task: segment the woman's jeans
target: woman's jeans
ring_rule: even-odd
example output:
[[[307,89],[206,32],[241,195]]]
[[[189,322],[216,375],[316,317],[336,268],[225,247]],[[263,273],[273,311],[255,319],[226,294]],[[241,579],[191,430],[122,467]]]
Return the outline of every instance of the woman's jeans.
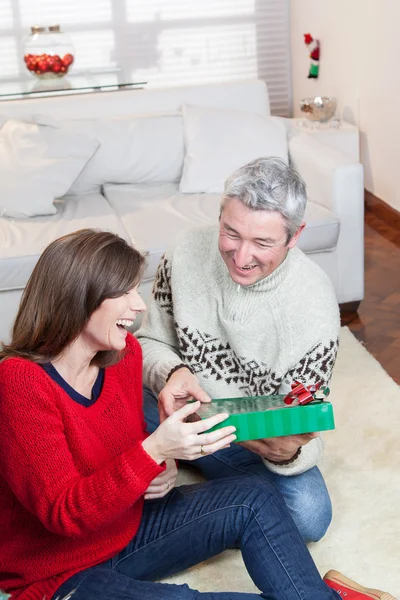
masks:
[[[341,598],[323,582],[295,525],[275,486],[261,477],[244,475],[239,478],[228,478],[176,488],[161,500],[145,501],[142,520],[138,532],[128,546],[116,556],[102,564],[85,570],[73,576],[61,586],[53,597],[62,599],[74,590],[70,600],[254,600],[261,598],[272,600],[321,600]],[[261,594],[236,592],[199,592],[184,585],[153,583],[158,579],[175,574],[222,552],[228,548],[240,548],[247,570]]]
[[[198,467],[207,480],[236,476],[243,474],[260,476],[275,484],[282,495],[291,515],[299,530],[305,542],[316,542],[323,537],[330,524],[332,517],[332,510],[330,498],[323,478],[317,466],[300,475],[288,477],[275,474],[266,467],[259,456],[237,444],[232,444],[230,448],[225,449],[191,462],[189,464]],[[159,424],[159,415],[156,397],[148,387],[144,386],[143,393],[144,412],[148,430],[151,434]]]

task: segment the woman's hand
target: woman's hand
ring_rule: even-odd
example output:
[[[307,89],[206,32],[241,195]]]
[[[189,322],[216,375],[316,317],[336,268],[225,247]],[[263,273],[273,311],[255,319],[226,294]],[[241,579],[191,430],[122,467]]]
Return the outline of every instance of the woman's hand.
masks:
[[[153,480],[146,491],[144,496],[145,500],[150,500],[164,497],[168,493],[173,489],[175,485],[178,472],[176,465],[175,459],[166,459],[166,469],[159,475]]]
[[[159,426],[153,433],[142,442],[142,446],[151,457],[159,464],[169,458],[188,460],[194,460],[207,454],[211,454],[227,446],[237,438],[233,433],[237,430],[232,425],[212,432],[204,433],[209,429],[228,418],[228,413],[222,413],[194,422],[185,422],[188,416],[196,413],[200,406],[200,401],[195,401],[187,404],[175,412],[163,422]]]

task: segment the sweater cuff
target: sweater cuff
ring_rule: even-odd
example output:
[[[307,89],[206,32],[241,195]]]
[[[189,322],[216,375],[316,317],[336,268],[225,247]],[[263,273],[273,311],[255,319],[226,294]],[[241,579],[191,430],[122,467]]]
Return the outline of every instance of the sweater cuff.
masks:
[[[141,488],[140,493],[143,495],[152,481],[165,470],[166,466],[165,462],[158,464],[153,459],[145,450],[142,445],[142,442],[137,442],[127,453],[127,459],[130,464],[131,470],[136,482],[136,486]]]
[[[302,447],[300,446],[295,453],[290,459],[282,461],[273,461],[269,459],[265,458],[268,462],[278,466],[285,466],[292,463],[296,460],[297,460],[302,451]]]
[[[271,471],[277,474],[285,476],[292,476],[301,474],[314,467],[317,463],[322,454],[324,444],[321,436],[313,439],[305,445],[301,447],[302,449],[298,457],[292,462],[286,465],[277,465],[269,461],[265,458],[262,458],[264,465]]]
[[[149,381],[146,380],[145,382],[152,390],[157,396],[166,384],[168,376],[172,369],[183,362],[177,355],[176,360],[169,360],[165,362],[160,360],[154,366],[152,370],[157,376],[153,378],[148,376]]]
[[[183,363],[180,363],[172,368],[168,374],[166,378],[166,383],[167,383],[173,374],[178,370],[182,368],[186,368],[187,369],[193,374],[193,370],[187,365]]]

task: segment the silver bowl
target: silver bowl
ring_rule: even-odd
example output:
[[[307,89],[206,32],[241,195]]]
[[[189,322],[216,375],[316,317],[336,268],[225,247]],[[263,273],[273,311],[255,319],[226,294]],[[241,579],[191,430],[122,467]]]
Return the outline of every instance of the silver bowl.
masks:
[[[308,119],[321,122],[326,122],[334,116],[336,111],[337,101],[335,97],[317,96],[304,98],[300,102],[300,109]]]

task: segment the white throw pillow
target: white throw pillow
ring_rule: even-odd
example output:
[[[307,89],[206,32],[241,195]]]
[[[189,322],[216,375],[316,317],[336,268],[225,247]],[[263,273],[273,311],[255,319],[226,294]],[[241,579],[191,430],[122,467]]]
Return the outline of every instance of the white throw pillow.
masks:
[[[184,153],[182,114],[175,112],[164,114],[150,114],[126,117],[89,120],[73,120],[63,123],[73,130],[87,133],[100,141],[100,148],[86,166],[69,191],[68,194],[80,194],[98,191],[100,186],[106,183],[154,183],[179,181],[182,173]]]
[[[288,161],[288,150],[286,129],[283,123],[276,117],[267,117],[244,111],[229,109],[183,105],[184,136],[186,152],[180,187],[181,193],[197,193],[201,192],[216,193],[223,193],[225,179],[241,166],[259,157],[276,156]]]
[[[48,126],[25,122],[9,118],[0,129],[0,216],[20,218],[57,213],[53,201],[65,194],[84,166],[98,148],[98,141],[66,130],[61,127]]]

